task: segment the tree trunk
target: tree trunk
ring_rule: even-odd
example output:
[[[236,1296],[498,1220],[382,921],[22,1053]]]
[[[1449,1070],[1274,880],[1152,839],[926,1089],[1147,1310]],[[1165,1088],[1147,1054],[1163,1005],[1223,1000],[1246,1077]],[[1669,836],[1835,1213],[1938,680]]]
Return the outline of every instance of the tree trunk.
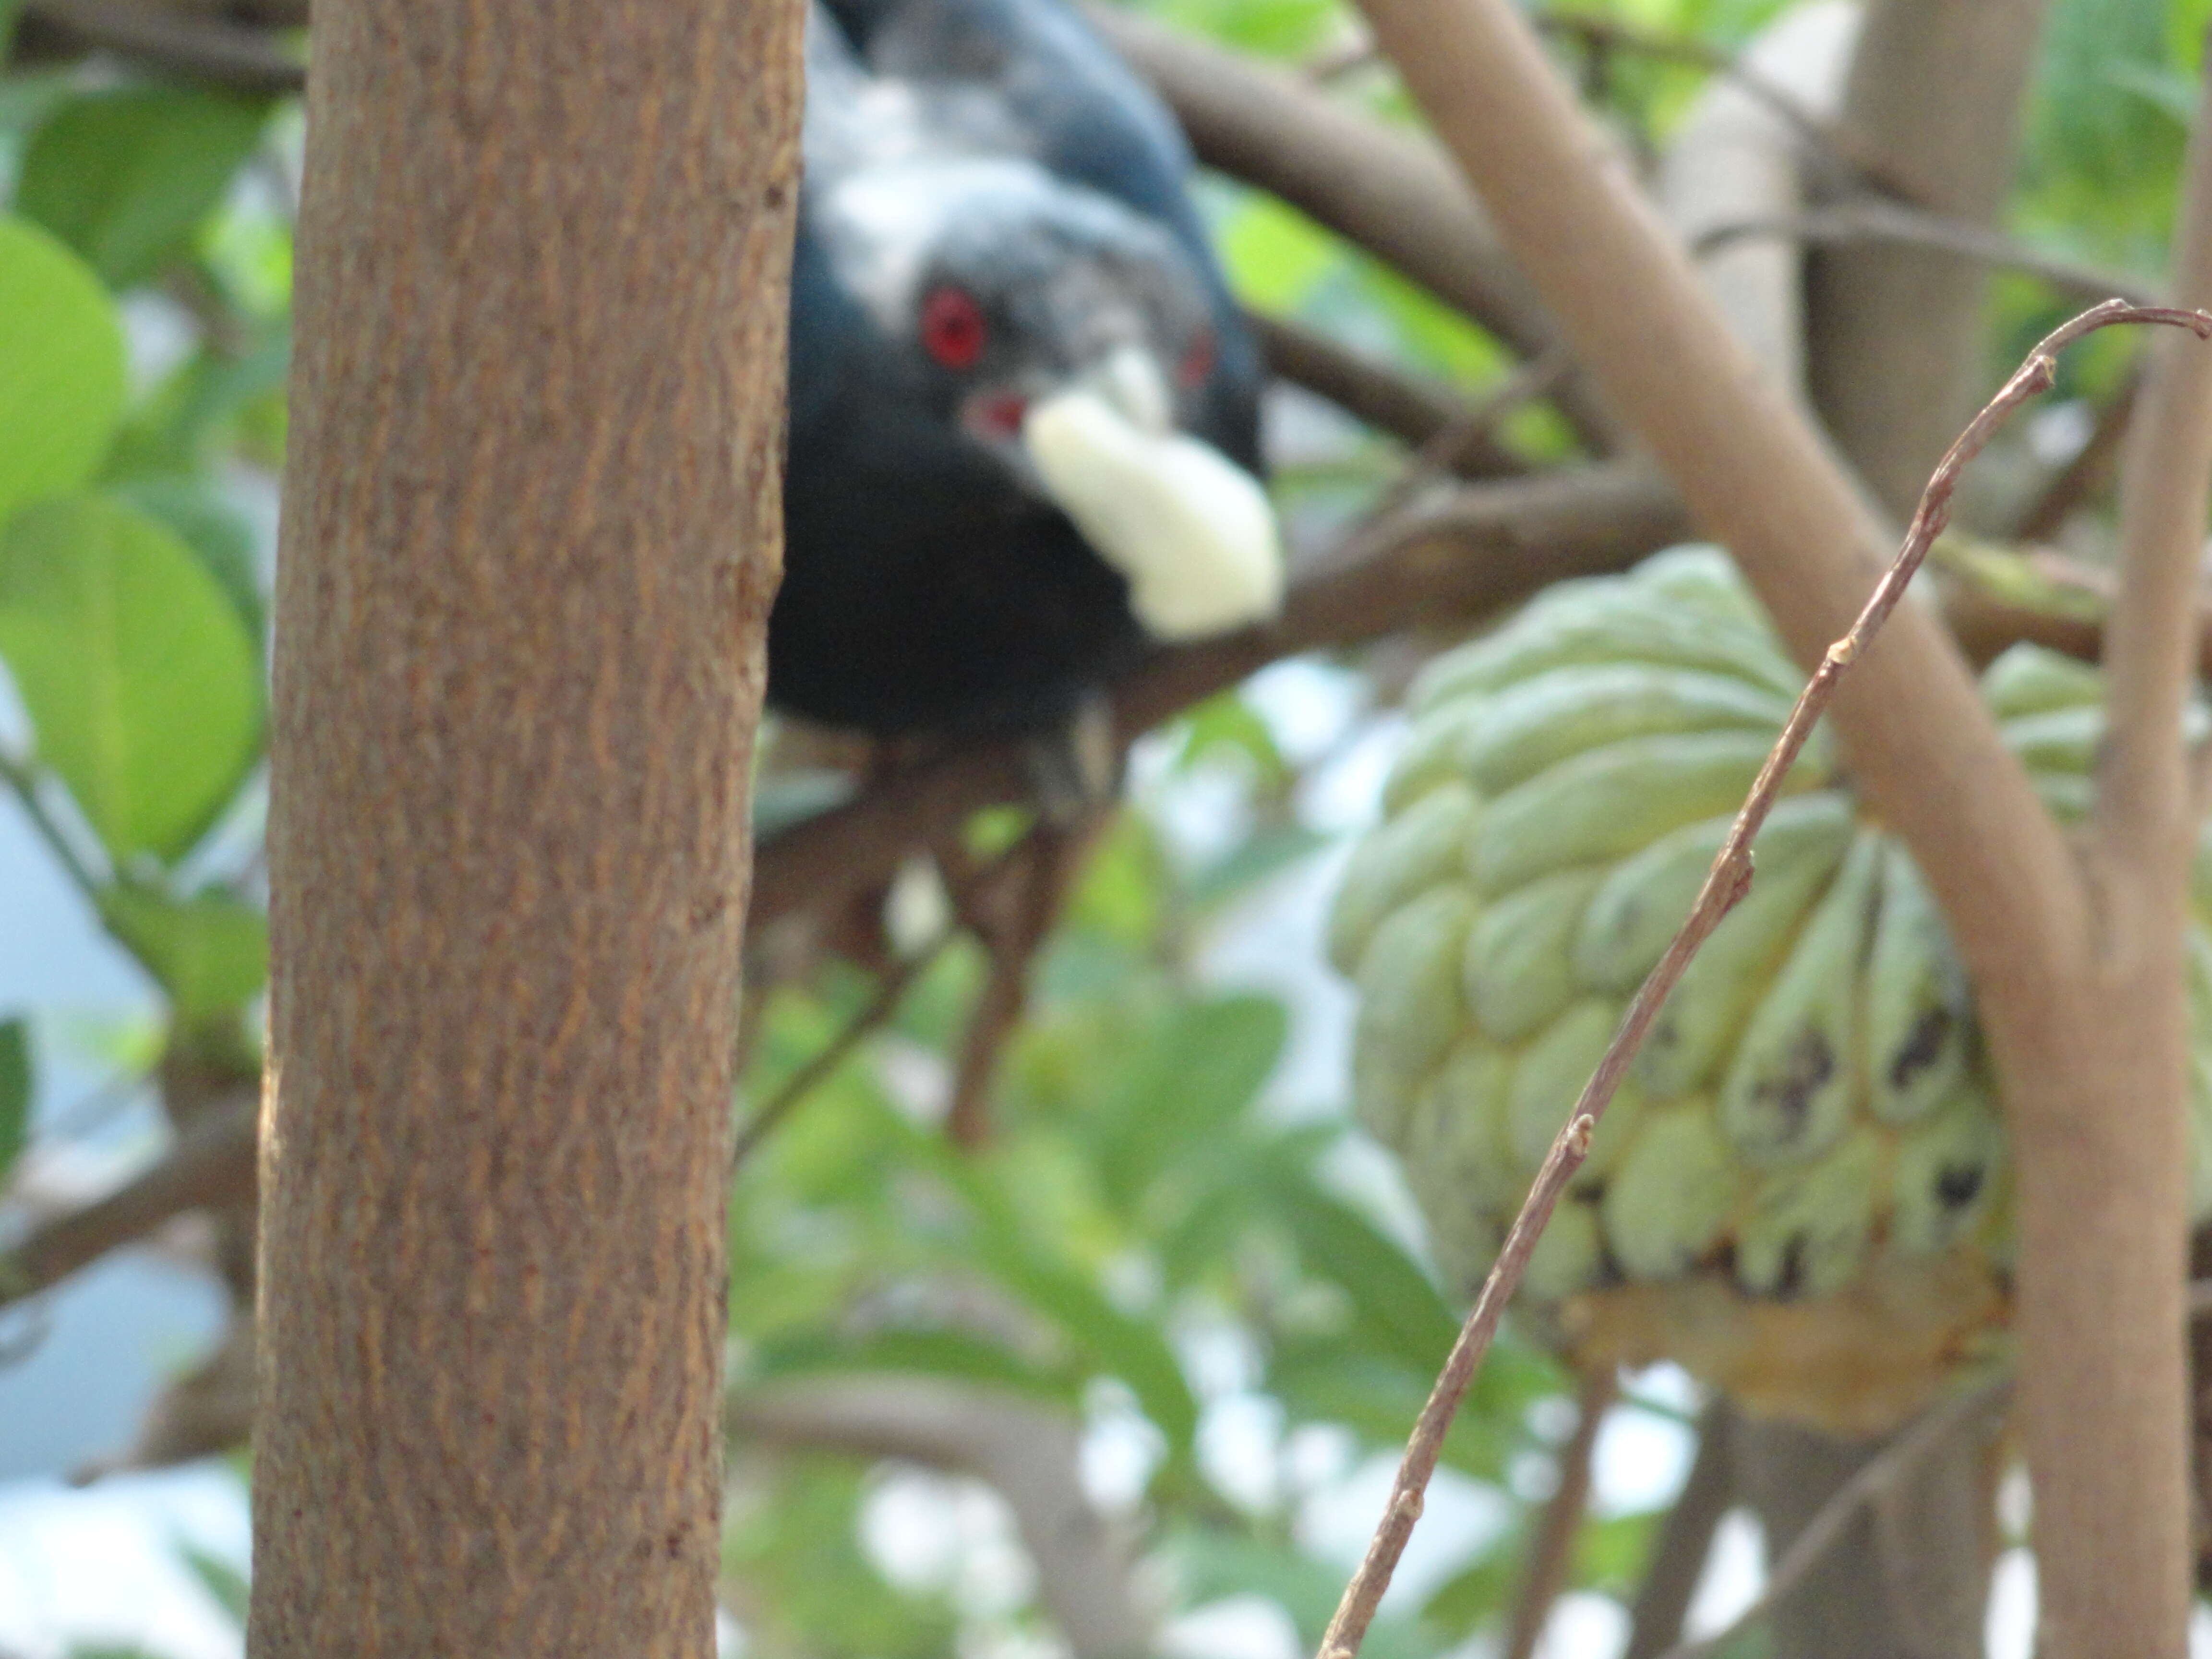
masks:
[[[791,0],[489,0],[466,7],[318,0],[300,253],[292,435],[276,611],[270,847],[273,931],[251,1650],[260,1659],[303,1655],[708,1655],[717,1563],[724,1159],[746,879],[748,767],[763,679],[762,629],[779,568],[784,328],[798,167],[800,8]]]
[[[1831,434],[1887,508],[1901,520],[1909,515],[1937,461],[1978,404],[1984,376],[1986,267],[1953,255],[1916,248],[1877,245],[1813,250],[1808,258],[1808,370],[1814,399]],[[1881,185],[1924,208],[1980,226],[1995,222],[2016,173],[2021,119],[2047,0],[1881,0],[1869,5],[1847,86],[1841,125],[1852,155]]]

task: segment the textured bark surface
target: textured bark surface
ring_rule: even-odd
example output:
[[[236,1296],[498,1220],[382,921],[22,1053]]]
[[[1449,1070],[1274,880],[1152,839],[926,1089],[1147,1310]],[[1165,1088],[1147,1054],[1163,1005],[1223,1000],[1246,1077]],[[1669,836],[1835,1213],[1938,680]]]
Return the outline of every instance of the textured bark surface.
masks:
[[[722,1184],[744,884],[747,764],[763,680],[761,630],[778,569],[784,314],[797,181],[799,8],[789,0],[498,0],[453,8],[319,0],[299,270],[292,434],[276,611],[270,856],[275,957],[267,1103],[252,1650],[260,1659],[303,1655],[708,1655],[717,1556],[719,1358],[724,1313]]]
[[[1936,461],[1987,391],[1983,321],[1987,268],[1944,252],[1879,244],[1815,250],[1809,257],[1809,377],[1814,400],[1830,432],[1885,505],[1901,519],[1909,514]],[[2047,0],[1882,0],[1869,8],[1845,94],[1842,125],[1853,154],[1883,186],[1917,205],[1978,226],[1993,223],[2008,195],[2016,170],[2021,119]]]

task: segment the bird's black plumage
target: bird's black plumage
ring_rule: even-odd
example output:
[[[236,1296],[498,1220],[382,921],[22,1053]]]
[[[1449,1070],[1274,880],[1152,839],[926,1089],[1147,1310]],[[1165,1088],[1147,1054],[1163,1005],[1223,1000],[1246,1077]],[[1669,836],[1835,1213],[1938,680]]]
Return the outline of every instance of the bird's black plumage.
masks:
[[[1040,400],[1113,366],[1165,396],[1164,418],[1249,471],[1256,469],[1260,361],[1212,258],[1187,191],[1188,154],[1166,112],[1060,0],[830,0],[811,16],[805,184],[793,270],[786,574],[769,629],[770,700],[793,713],[873,731],[1043,727],[1132,659],[1145,642],[1125,578],[1085,539],[1024,453],[1024,415]]]

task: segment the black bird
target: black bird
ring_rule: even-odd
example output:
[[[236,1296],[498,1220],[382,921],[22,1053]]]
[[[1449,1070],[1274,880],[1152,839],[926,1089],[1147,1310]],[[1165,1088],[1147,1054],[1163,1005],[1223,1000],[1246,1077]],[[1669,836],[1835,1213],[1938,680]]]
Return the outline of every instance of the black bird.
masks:
[[[1189,156],[1167,112],[1060,0],[827,0],[809,16],[805,173],[793,270],[786,575],[769,625],[770,702],[796,714],[872,732],[1053,730],[1154,641],[1214,633],[1271,615],[1280,597],[1280,559],[1273,522],[1256,480],[1259,353],[1236,313],[1186,191]]]

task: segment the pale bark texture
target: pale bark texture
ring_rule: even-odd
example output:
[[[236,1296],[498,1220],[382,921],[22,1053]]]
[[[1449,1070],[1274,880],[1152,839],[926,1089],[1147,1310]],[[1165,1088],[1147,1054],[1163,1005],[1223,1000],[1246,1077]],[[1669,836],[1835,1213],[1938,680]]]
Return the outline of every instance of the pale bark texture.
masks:
[[[788,0],[488,0],[467,7],[318,0],[299,273],[292,434],[276,611],[270,859],[275,957],[265,1114],[254,1585],[248,1644],[254,1656],[708,1655],[713,1649],[724,1284],[723,1175],[747,866],[747,765],[764,677],[761,630],[778,570],[785,310],[797,185],[800,8]]]
[[[1829,430],[1886,507],[1901,520],[1910,513],[1933,467],[1985,392],[1983,317],[1989,272],[1978,263],[1931,250],[1875,244],[1816,249],[1809,255],[1809,374],[1814,398]],[[1869,6],[1844,99],[1841,125],[1852,155],[1878,186],[1917,205],[1977,226],[1994,223],[2016,173],[2021,114],[2037,52],[2046,0],[1881,0]]]

